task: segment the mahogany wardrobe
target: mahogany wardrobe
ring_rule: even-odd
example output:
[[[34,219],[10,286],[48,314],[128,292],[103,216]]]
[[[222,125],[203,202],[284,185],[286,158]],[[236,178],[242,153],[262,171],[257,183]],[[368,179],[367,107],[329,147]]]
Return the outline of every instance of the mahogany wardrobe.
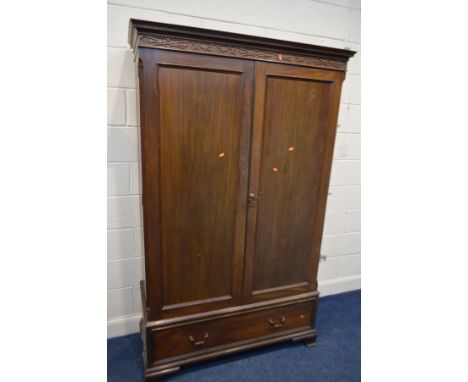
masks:
[[[141,333],[144,344],[145,380],[155,380],[188,364],[282,341],[303,341],[311,346],[316,339],[315,321],[318,297],[317,275],[341,89],[348,60],[356,52],[345,50],[208,30],[135,20],[131,20],[129,34],[138,73],[145,255],[145,280],[141,282],[143,309]]]

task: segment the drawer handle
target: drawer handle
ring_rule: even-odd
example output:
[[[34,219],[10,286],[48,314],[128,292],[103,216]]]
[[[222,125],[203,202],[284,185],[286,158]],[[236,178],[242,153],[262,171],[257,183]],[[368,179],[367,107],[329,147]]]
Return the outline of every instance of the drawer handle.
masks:
[[[284,316],[283,316],[280,321],[276,321],[276,323],[273,319],[269,319],[268,322],[269,324],[275,328],[282,327],[283,325],[286,321],[286,317]]]
[[[189,340],[193,345],[198,346],[202,345],[207,342],[206,341],[208,338],[208,334],[206,331],[203,340],[198,341],[197,342],[193,336],[189,336]]]

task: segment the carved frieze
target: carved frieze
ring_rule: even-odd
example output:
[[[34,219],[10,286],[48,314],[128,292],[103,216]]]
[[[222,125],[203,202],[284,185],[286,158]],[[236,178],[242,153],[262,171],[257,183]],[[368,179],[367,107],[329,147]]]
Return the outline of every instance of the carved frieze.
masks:
[[[197,41],[189,39],[162,35],[148,35],[143,33],[138,35],[138,40],[137,45],[141,47],[148,47],[174,50],[198,53],[232,57],[265,61],[285,63],[337,70],[343,71],[346,70],[346,62],[330,59],[315,57],[307,55],[291,54],[290,53],[252,47],[246,47],[210,41]]]

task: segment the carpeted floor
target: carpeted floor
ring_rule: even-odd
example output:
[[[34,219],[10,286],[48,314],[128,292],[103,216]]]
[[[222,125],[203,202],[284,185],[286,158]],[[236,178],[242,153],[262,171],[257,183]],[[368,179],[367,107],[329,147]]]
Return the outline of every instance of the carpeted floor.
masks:
[[[317,326],[318,336],[315,348],[307,348],[301,343],[289,342],[252,351],[241,352],[235,355],[196,365],[181,368],[179,372],[166,377],[164,381],[180,382],[185,381],[217,382],[226,381],[246,382],[273,381],[304,382],[349,382],[360,381],[360,290],[337,295],[320,298],[318,309]],[[143,382],[142,346],[138,334],[108,340],[108,382]]]

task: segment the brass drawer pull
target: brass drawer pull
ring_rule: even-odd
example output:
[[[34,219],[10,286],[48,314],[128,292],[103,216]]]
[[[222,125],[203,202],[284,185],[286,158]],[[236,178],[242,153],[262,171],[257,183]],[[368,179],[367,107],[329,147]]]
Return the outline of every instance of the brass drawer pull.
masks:
[[[269,324],[275,328],[281,327],[286,322],[286,318],[287,317],[283,316],[280,321],[276,321],[276,323],[273,319],[269,319],[268,322]]]
[[[206,331],[203,340],[198,341],[197,342],[193,336],[189,336],[189,340],[193,345],[198,346],[205,344],[208,338],[208,334]]]

